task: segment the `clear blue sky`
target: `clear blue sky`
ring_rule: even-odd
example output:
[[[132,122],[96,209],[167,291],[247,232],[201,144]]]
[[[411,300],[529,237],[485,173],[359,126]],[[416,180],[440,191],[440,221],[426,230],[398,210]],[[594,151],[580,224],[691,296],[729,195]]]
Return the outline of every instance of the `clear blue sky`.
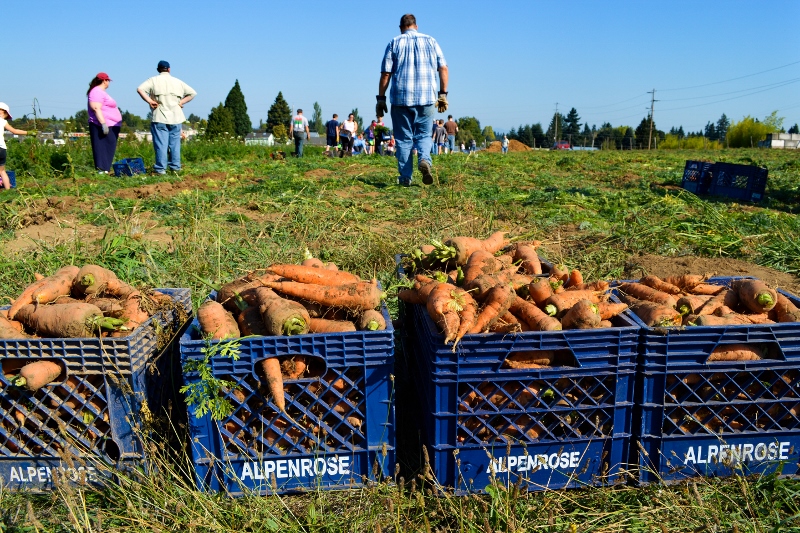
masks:
[[[9,104],[15,116],[30,112],[33,98],[38,98],[43,116],[69,116],[85,106],[87,84],[98,71],[107,71],[113,79],[109,92],[123,108],[143,116],[149,111],[134,89],[152,74],[159,59],[171,61],[173,74],[197,89],[198,97],[185,110],[203,117],[224,98],[237,78],[241,84],[253,123],[264,117],[280,89],[293,109],[301,106],[309,117],[315,100],[320,103],[326,120],[334,111],[344,116],[355,106],[365,120],[372,117],[382,55],[388,41],[398,33],[399,18],[405,11],[416,14],[420,31],[434,36],[442,46],[450,71],[450,111],[456,117],[471,115],[499,130],[540,121],[546,129],[556,106],[565,112],[575,106],[583,122],[637,125],[650,105],[649,90],[656,88],[655,122],[661,130],[680,125],[694,132],[725,113],[734,121],[748,114],[761,118],[777,109],[787,128],[800,120],[800,51],[798,44],[800,1],[559,1],[511,0],[504,1],[306,2],[241,1],[97,1],[5,0],[0,15],[4,24],[1,100]]]

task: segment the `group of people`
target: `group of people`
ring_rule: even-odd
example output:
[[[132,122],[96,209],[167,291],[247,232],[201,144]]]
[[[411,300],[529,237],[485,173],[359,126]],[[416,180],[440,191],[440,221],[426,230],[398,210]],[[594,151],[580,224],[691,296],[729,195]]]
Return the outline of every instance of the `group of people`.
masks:
[[[389,133],[381,117],[371,121],[370,125],[363,131],[359,131],[359,125],[355,119],[354,113],[349,115],[347,120],[339,123],[338,114],[333,113],[332,119],[325,124],[326,134],[326,144],[325,153],[332,156],[338,151],[340,158],[351,155],[364,154],[368,155],[376,153],[382,155],[386,153],[391,156],[394,152],[394,139]]]

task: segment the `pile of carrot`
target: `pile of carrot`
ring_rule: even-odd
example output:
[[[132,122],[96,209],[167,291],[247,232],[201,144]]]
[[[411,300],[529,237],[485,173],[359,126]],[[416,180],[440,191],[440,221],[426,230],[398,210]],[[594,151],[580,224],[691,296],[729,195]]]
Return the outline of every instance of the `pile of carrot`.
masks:
[[[412,285],[399,291],[397,296],[406,303],[425,305],[431,318],[443,332],[446,344],[453,341],[453,351],[464,335],[486,333],[510,333],[532,331],[553,331],[565,329],[587,329],[612,327],[611,319],[625,310],[628,305],[610,302],[609,284],[604,281],[585,283],[579,270],[556,265],[549,271],[549,278],[542,276],[542,264],[537,253],[540,241],[510,243],[505,237],[505,232],[497,232],[484,240],[467,237],[458,237],[415,250],[411,255],[413,273],[410,278]],[[545,364],[520,362],[521,365],[549,366]]]
[[[736,279],[729,286],[706,283],[707,276],[687,274],[662,279],[652,275],[647,276],[636,282],[622,283],[617,288],[621,300],[627,303],[632,311],[647,325],[652,327],[749,325],[754,324],[770,324],[782,322],[800,322],[800,310],[787,298],[758,279]],[[761,360],[766,355],[760,346],[746,344],[719,345],[710,355],[708,362]]]

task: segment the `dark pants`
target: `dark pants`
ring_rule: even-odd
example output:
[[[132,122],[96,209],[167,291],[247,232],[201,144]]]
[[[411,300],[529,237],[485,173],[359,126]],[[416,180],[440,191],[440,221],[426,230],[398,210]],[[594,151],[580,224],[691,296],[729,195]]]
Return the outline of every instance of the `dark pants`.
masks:
[[[340,142],[342,146],[342,150],[340,156],[340,158],[344,157],[345,153],[352,155],[353,146],[354,142],[354,138],[351,136],[350,138],[344,137],[340,135]]]
[[[120,130],[120,126],[111,126],[107,135],[103,134],[101,126],[93,123],[89,123],[91,143],[93,153],[94,163],[97,170],[104,171],[110,171],[112,166],[117,144],[117,141]]]
[[[293,132],[294,139],[295,145],[295,157],[303,157],[303,151],[304,143],[306,139],[306,132]]]

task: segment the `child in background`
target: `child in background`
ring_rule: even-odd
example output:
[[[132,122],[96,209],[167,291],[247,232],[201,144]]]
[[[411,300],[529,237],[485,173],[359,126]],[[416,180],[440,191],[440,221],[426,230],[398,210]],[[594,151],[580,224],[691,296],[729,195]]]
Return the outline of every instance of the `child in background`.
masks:
[[[27,131],[13,128],[7,121],[12,119],[8,105],[0,101],[0,179],[2,182],[2,189],[10,189],[11,187],[10,181],[5,169],[7,150],[3,133],[3,130],[7,130],[16,135],[28,135]]]

